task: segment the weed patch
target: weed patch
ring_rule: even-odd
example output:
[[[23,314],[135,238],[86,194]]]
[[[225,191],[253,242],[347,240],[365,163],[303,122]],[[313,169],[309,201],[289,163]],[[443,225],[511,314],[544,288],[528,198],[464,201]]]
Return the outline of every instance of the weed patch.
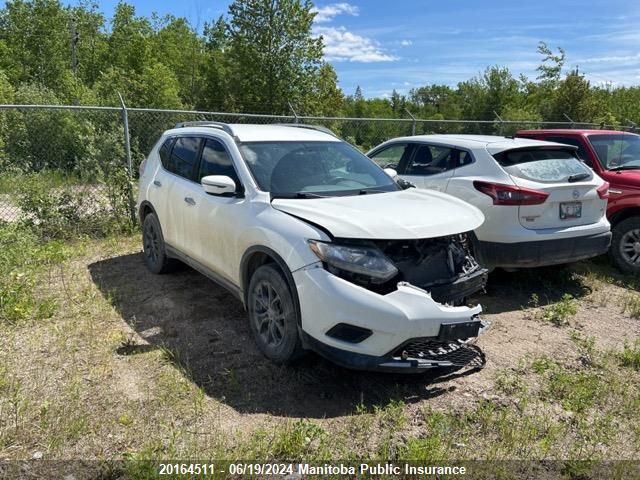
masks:
[[[58,241],[42,242],[30,229],[10,224],[2,224],[0,228],[0,322],[15,323],[30,318],[39,319],[51,317],[56,310],[56,301],[52,298],[40,298],[34,293],[34,289],[39,280],[41,273],[47,268],[64,260],[69,254],[69,249],[62,243]]]

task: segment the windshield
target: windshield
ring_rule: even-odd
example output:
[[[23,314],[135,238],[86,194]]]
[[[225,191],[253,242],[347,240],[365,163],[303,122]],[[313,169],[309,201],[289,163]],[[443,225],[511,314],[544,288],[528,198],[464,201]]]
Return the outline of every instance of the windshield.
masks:
[[[545,183],[582,181],[591,179],[592,175],[590,169],[577,159],[573,151],[559,149],[520,149],[516,150],[510,150],[494,155],[499,164],[511,175],[522,178]]]
[[[379,167],[358,150],[343,142],[293,142],[253,142],[241,144],[240,149],[246,162],[261,190],[271,192],[272,196],[296,197],[306,197],[350,195],[400,190],[395,182]]]
[[[618,135],[589,135],[589,140],[595,151],[603,168],[610,170],[640,169],[640,136],[632,134],[620,134]]]

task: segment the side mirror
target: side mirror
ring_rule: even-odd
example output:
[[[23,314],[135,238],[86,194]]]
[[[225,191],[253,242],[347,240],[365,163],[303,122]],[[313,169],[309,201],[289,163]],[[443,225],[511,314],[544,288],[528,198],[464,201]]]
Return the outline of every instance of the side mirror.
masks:
[[[233,193],[235,193],[237,187],[235,181],[230,177],[222,175],[211,175],[201,178],[201,184],[205,192],[209,194],[218,195]]]
[[[396,180],[398,175],[396,170],[392,168],[384,168],[384,172],[388,175],[395,180]]]

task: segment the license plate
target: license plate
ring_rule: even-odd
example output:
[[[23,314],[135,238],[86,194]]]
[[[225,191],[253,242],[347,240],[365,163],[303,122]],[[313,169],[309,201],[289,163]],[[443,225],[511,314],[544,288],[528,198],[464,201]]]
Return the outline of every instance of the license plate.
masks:
[[[565,203],[560,203],[559,214],[560,219],[564,220],[569,219],[581,218],[582,212],[582,202],[563,202]]]
[[[478,336],[481,324],[480,320],[456,323],[445,323],[441,324],[438,339],[441,340],[450,340],[465,339]]]

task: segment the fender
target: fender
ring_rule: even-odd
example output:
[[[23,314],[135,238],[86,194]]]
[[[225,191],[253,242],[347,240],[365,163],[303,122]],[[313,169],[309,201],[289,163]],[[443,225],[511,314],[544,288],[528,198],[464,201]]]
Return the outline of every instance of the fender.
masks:
[[[299,329],[301,329],[301,312],[299,304],[299,299],[297,289],[289,267],[282,257],[276,252],[270,248],[260,245],[256,245],[247,249],[243,255],[240,264],[240,276],[241,298],[246,310],[247,306],[248,283],[249,281],[248,274],[249,260],[253,254],[258,253],[265,254],[273,260],[284,274],[286,280],[291,292],[294,303]]]

